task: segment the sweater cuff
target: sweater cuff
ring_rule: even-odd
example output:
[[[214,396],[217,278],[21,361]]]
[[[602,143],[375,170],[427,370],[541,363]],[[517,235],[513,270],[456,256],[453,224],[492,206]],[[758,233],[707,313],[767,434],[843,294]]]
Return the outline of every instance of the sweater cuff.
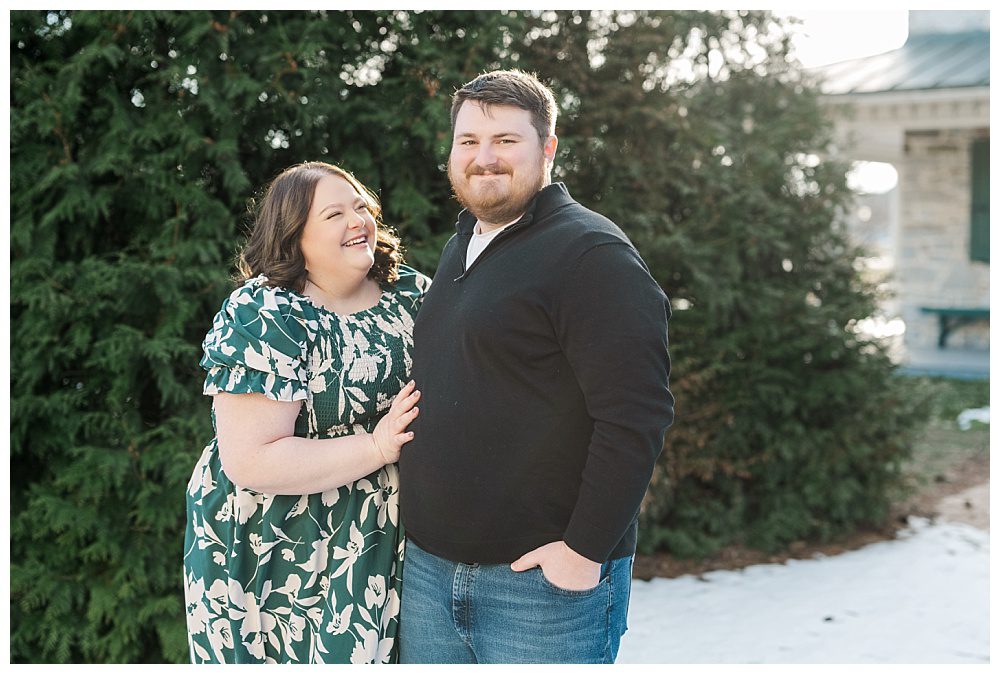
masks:
[[[625,532],[611,532],[594,525],[594,519],[583,512],[578,504],[564,533],[563,540],[572,550],[594,562],[603,563],[607,561],[611,553],[623,536]]]

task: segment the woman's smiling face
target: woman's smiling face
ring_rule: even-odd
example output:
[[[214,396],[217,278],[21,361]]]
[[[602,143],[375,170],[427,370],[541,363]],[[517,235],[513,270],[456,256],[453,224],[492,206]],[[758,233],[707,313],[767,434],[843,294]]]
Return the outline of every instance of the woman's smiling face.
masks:
[[[374,254],[376,243],[376,223],[371,206],[364,196],[358,193],[348,181],[338,176],[328,175],[320,179],[316,185],[308,217],[301,236],[300,245],[308,271],[328,275],[334,275],[344,272],[369,271],[374,263]]]

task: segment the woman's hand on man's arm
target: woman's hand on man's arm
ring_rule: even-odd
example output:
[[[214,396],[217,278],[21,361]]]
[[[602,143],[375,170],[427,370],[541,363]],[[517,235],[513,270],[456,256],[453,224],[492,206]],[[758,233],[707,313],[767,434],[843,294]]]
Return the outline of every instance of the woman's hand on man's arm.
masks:
[[[419,412],[416,403],[421,393],[416,389],[414,381],[410,381],[395,397],[387,414],[380,419],[371,436],[376,448],[387,464],[397,462],[401,452],[402,445],[412,440],[414,434],[406,430],[409,423],[413,421]]]

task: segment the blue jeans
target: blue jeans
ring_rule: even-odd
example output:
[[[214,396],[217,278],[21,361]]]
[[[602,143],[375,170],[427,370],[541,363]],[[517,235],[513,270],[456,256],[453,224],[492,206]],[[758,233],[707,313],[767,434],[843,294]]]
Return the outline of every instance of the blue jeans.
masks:
[[[595,588],[581,591],[560,589],[545,578],[539,566],[524,572],[513,572],[507,564],[461,564],[432,555],[407,539],[406,545],[400,620],[400,663],[614,663],[625,627],[631,580],[632,556],[611,560],[602,565],[600,582]]]

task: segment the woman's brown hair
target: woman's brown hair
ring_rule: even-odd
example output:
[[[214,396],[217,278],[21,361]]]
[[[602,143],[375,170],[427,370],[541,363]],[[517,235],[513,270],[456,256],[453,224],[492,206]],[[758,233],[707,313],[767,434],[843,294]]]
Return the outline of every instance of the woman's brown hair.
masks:
[[[381,208],[378,198],[348,171],[324,162],[307,162],[285,169],[269,185],[261,202],[254,210],[254,224],[249,238],[238,259],[238,280],[242,282],[262,274],[267,277],[267,285],[302,292],[308,277],[300,242],[312,203],[316,185],[322,177],[332,175],[345,179],[365,201],[377,225],[375,260],[368,276],[382,283],[390,283],[399,279],[398,269],[403,260],[403,251],[398,237],[381,222]]]

